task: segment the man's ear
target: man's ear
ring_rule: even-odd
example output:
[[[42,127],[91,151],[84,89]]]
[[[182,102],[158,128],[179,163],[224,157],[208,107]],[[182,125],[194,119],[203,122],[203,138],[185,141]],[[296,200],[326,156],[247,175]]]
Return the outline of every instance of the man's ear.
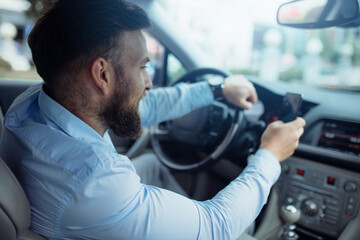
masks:
[[[96,87],[105,95],[109,94],[111,91],[114,79],[114,72],[110,63],[103,58],[99,57],[94,60],[91,64],[90,71],[91,78]]]

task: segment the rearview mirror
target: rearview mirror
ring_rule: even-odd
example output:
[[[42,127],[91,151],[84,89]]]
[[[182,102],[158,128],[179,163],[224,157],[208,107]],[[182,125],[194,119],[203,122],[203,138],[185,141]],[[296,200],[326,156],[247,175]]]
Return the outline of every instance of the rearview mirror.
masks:
[[[277,20],[279,24],[298,28],[324,28],[334,26],[343,26],[351,23],[355,21],[360,17],[358,0],[295,0],[295,1],[284,3],[279,7],[277,15]]]

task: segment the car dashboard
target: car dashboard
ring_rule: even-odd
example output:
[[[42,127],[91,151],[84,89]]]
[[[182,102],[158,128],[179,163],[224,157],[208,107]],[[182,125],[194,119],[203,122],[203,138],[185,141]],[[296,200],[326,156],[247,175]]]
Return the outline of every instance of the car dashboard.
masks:
[[[296,231],[302,239],[360,239],[359,228],[354,226],[354,222],[359,222],[360,162],[360,109],[358,105],[360,101],[360,94],[355,92],[348,92],[306,88],[288,84],[263,82],[257,79],[251,79],[257,90],[260,99],[264,106],[259,119],[268,123],[274,120],[273,117],[280,105],[282,97],[288,91],[301,93],[304,97],[300,115],[306,120],[307,124],[298,148],[294,155],[282,163],[282,171],[279,181],[274,187],[277,201],[277,208],[279,212],[282,206],[293,205],[301,212],[300,218],[296,223]],[[273,234],[266,237],[258,235],[259,239],[276,239]]]

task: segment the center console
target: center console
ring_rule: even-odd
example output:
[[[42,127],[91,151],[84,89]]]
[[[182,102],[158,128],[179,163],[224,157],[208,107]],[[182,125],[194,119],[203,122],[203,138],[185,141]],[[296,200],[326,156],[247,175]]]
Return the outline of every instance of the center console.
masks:
[[[279,206],[293,205],[300,210],[301,216],[296,225],[296,229],[301,239],[337,239],[350,221],[355,218],[359,211],[360,174],[326,165],[293,157],[291,160],[285,161],[282,165],[282,174],[276,188],[279,195]]]

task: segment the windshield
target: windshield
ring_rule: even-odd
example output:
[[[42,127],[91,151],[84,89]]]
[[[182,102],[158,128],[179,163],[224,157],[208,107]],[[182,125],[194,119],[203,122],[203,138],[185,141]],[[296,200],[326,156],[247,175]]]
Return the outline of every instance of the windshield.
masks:
[[[209,60],[209,63],[231,72],[257,76],[262,80],[272,82],[279,81],[316,87],[333,89],[360,90],[360,45],[359,28],[339,28],[313,29],[307,30],[279,26],[276,21],[277,9],[286,0],[227,0],[223,1],[217,0],[184,0],[180,1],[162,0],[163,6],[168,9],[169,13],[181,27],[189,33],[188,37],[195,41]]]

